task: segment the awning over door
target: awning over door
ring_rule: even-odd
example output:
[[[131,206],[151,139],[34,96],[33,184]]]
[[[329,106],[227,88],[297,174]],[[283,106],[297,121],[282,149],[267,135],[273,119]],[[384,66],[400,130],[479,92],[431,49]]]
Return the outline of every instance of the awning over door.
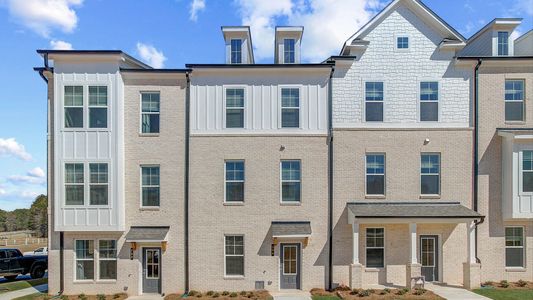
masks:
[[[311,236],[311,226],[309,221],[273,221],[271,225],[272,231],[272,237],[277,238],[288,237],[303,238]]]
[[[155,242],[157,243],[166,241],[167,235],[169,230],[169,226],[132,226],[126,235],[126,242],[136,242],[143,243]]]

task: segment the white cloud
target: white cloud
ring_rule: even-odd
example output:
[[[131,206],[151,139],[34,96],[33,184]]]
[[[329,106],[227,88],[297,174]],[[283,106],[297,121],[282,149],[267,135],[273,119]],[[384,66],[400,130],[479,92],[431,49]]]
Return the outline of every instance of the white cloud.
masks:
[[[190,20],[195,21],[197,21],[198,16],[198,12],[205,10],[206,5],[205,4],[205,0],[192,0],[190,7]]]
[[[161,68],[164,66],[164,62],[166,59],[162,51],[157,50],[154,46],[138,42],[136,46],[137,47],[137,51],[139,54],[142,60],[146,62],[150,65],[155,68]]]
[[[384,6],[383,2],[379,0],[294,0],[267,1],[261,0],[237,0],[241,15],[242,25],[250,25],[254,42],[254,53],[258,60],[273,57],[274,29],[279,20],[286,20],[287,25],[301,25],[305,27],[304,36],[302,42],[302,60],[318,62],[333,54],[337,54],[344,42],[370,19],[376,11]]]
[[[7,181],[15,185],[28,184],[37,185],[44,184],[46,181],[45,174],[44,170],[39,167],[37,167],[27,171],[26,175],[12,175],[7,177]]]
[[[69,43],[61,40],[52,40],[51,39],[50,44],[51,49],[56,50],[71,50],[73,49],[72,44]]]
[[[43,169],[39,167],[37,167],[32,169],[27,172],[27,175],[30,176],[38,178],[44,178],[46,174],[45,173]]]
[[[42,194],[34,191],[23,191],[19,193],[19,196],[23,198],[33,198],[31,199],[38,197],[36,196]]]
[[[515,12],[515,13],[519,14],[524,13],[530,16],[533,16],[533,0],[518,0],[513,9]]]
[[[0,188],[0,196],[2,196],[6,194],[7,194],[6,190],[2,188]]]
[[[76,28],[78,20],[74,7],[80,6],[84,0],[7,0],[8,8],[10,14],[16,21],[45,37],[48,37],[53,29],[59,29],[64,32],[71,32]]]
[[[0,156],[14,156],[26,161],[30,161],[33,157],[27,152],[26,151],[24,145],[21,144],[16,141],[15,138],[8,138],[6,139],[0,138]]]

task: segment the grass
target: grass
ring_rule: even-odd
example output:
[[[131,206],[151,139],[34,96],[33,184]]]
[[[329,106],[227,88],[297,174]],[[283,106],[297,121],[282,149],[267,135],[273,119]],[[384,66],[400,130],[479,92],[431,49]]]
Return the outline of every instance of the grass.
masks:
[[[485,288],[487,289],[477,289],[473,291],[480,295],[496,300],[506,300],[529,299],[533,299],[533,289],[491,289]]]
[[[31,300],[38,299],[40,297],[46,295],[42,293],[35,293],[33,294],[32,294],[16,298],[12,299],[13,300]]]
[[[20,290],[26,288],[43,284],[46,284],[48,280],[47,278],[38,278],[40,279],[24,280],[23,280],[8,282],[0,284],[0,294],[13,291]]]

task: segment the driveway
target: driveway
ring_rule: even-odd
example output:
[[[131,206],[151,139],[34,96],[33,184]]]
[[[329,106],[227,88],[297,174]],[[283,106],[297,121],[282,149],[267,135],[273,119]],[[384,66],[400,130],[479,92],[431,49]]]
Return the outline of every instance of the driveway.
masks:
[[[490,300],[489,298],[482,296],[460,287],[455,286],[443,285],[432,283],[426,283],[425,288],[444,298],[448,300]]]

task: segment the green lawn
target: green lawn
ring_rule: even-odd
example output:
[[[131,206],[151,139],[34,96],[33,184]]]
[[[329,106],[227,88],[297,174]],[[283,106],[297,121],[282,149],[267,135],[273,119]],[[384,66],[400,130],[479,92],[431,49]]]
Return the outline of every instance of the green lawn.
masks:
[[[31,300],[35,299],[40,296],[44,295],[46,294],[40,293],[34,293],[36,294],[32,294],[21,297],[15,298],[11,300]]]
[[[47,283],[48,278],[42,278],[38,279],[28,280],[23,280],[8,282],[0,284],[0,294],[4,293],[18,290]]]
[[[336,296],[330,295],[332,296],[323,296],[313,295],[312,298],[312,300],[340,300],[340,298]]]
[[[477,289],[473,291],[480,295],[496,300],[512,300],[529,299],[533,299],[533,289]]]

